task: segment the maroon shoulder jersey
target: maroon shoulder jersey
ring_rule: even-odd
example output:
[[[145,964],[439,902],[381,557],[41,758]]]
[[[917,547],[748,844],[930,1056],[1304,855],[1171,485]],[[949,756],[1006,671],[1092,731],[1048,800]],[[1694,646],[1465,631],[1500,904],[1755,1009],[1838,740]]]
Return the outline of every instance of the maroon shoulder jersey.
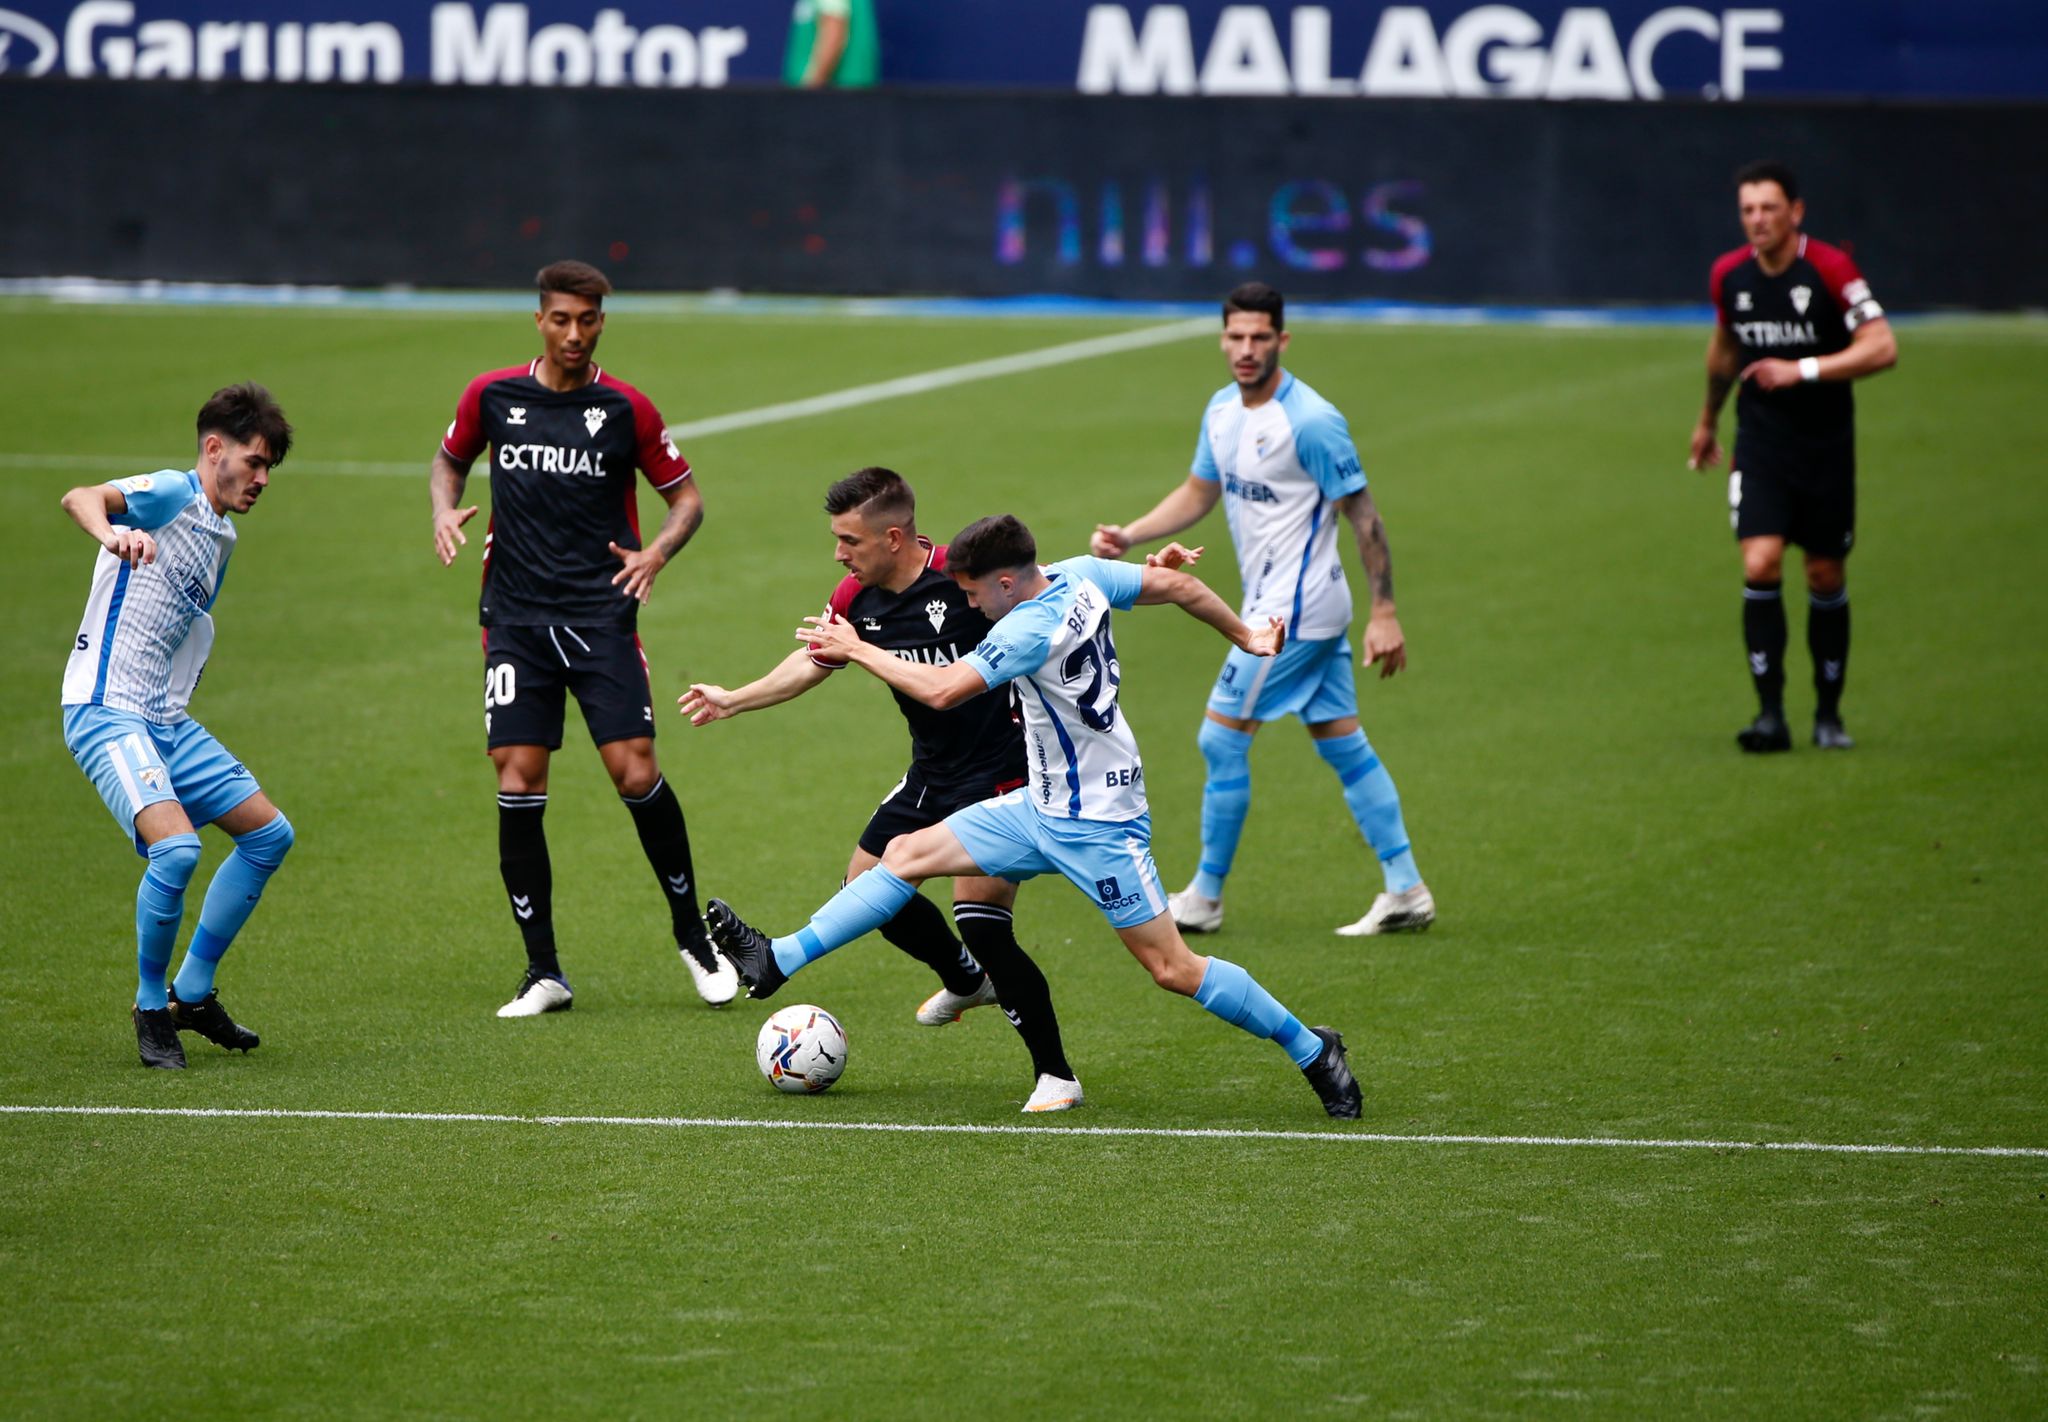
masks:
[[[589,625],[633,629],[639,604],[611,583],[622,565],[608,546],[641,547],[636,506],[636,467],[657,490],[670,490],[692,474],[690,466],[666,435],[660,413],[640,391],[600,370],[576,391],[555,392],[535,379],[538,362],[484,373],[469,383],[443,441],[443,451],[465,467],[489,447],[492,511],[484,554],[480,617],[481,625]]]
[[[946,571],[946,547],[927,543],[928,561],[916,580],[900,593],[863,585],[849,574],[833,589],[828,611],[851,624],[861,638],[905,660],[942,666],[958,661],[980,643],[993,626]],[[949,788],[990,787],[1024,779],[1026,750],[1010,687],[976,696],[949,710],[937,710],[891,689],[911,731],[914,762],[929,785]],[[836,670],[842,663],[812,654],[815,664]]]
[[[1850,256],[1840,249],[1802,234],[1793,261],[1778,275],[1765,274],[1748,245],[1724,254],[1713,267],[1709,283],[1718,320],[1738,344],[1741,366],[1769,357],[1796,360],[1844,350],[1857,326],[1885,315]],[[1737,398],[1738,437],[1804,443],[1833,442],[1853,435],[1853,397],[1850,381],[1808,382],[1764,392],[1751,381],[1742,381]]]

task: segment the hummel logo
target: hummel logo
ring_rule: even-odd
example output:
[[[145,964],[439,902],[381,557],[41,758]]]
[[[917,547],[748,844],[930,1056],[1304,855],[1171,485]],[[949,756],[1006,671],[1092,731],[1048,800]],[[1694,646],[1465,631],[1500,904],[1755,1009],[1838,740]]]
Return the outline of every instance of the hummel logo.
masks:
[[[604,409],[592,406],[585,409],[583,413],[584,422],[589,435],[593,438],[605,422],[609,413]]]
[[[1753,652],[1749,654],[1750,667],[1753,675],[1760,676],[1764,675],[1768,672],[1769,666],[1768,654],[1763,652]]]
[[[1019,1013],[1009,1008],[1003,1008],[1002,1011],[1013,1027],[1021,1028],[1023,1019]]]
[[[936,632],[940,631],[947,609],[946,601],[935,599],[926,604],[925,611],[930,622]]]
[[[1843,664],[1838,660],[1828,660],[1823,662],[1823,676],[1825,680],[1831,682],[1839,680],[1842,674]]]
[[[512,900],[516,916],[522,920],[530,919],[533,915],[533,910],[529,896],[514,895]]]
[[[1802,285],[1790,289],[1790,295],[1797,313],[1803,316],[1807,310],[1812,293],[1809,287]]]
[[[690,886],[688,877],[686,873],[679,873],[672,875],[666,876],[666,881],[671,892],[679,897],[688,892]]]
[[[881,626],[878,620],[870,616],[863,618],[863,624],[864,630],[878,632],[882,630]]]
[[[521,426],[525,425],[527,411],[526,407],[508,407],[507,424]]]

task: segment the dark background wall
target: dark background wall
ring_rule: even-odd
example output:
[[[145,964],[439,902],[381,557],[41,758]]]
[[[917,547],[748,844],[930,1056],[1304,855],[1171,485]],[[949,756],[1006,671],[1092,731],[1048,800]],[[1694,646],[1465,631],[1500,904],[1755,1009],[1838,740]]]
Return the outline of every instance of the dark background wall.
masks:
[[[1542,302],[1699,301],[1711,258],[1740,242],[1728,176],[1741,160],[1769,154],[1794,163],[1809,186],[1809,232],[1851,246],[1882,299],[1895,306],[2048,306],[2048,272],[2037,238],[2048,222],[2048,107],[1143,99],[891,92],[827,93],[151,84],[0,80],[0,274],[516,288],[546,259],[572,253],[606,264],[629,290],[735,288],[795,292],[1068,293],[1133,298],[1205,298],[1252,271],[1303,297]]]

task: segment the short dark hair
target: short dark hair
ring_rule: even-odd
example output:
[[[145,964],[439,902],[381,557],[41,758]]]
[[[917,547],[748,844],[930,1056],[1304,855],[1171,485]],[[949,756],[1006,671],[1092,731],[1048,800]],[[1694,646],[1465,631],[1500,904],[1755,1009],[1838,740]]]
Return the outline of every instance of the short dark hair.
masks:
[[[1247,282],[1233,289],[1224,299],[1222,305],[1222,317],[1226,324],[1232,312],[1261,312],[1269,315],[1275,332],[1284,330],[1284,297],[1277,290],[1262,282]]]
[[[871,466],[854,472],[832,484],[827,492],[824,508],[829,515],[837,516],[851,511],[865,509],[868,517],[914,532],[915,498],[910,485],[900,475],[889,469]]]
[[[947,554],[947,569],[970,578],[979,578],[989,573],[1035,565],[1038,554],[1035,539],[1028,528],[1011,514],[983,518],[971,523],[949,542]]]
[[[251,381],[218,389],[200,408],[197,418],[197,433],[200,441],[212,432],[247,446],[260,436],[268,448],[272,467],[283,462],[291,446],[293,429],[281,408],[265,388]]]
[[[1737,188],[1753,183],[1772,182],[1780,186],[1788,202],[1798,200],[1800,196],[1798,180],[1789,166],[1777,160],[1757,160],[1744,165],[1735,172],[1735,184]]]
[[[605,275],[593,266],[577,260],[560,260],[541,268],[536,275],[536,287],[544,303],[548,293],[562,293],[583,297],[601,305],[604,297],[614,289]]]

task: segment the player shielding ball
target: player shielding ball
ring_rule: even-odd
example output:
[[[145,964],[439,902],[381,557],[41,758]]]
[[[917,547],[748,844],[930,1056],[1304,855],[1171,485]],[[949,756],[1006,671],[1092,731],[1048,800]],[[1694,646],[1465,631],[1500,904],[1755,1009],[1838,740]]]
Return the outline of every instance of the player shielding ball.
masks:
[[[552,868],[543,827],[550,756],[562,743],[566,694],[573,694],[669,904],[675,942],[704,1000],[718,1006],[737,995],[737,979],[715,954],[700,917],[690,845],[682,810],[655,759],[653,705],[636,619],[656,577],[701,525],[703,504],[690,466],[667,436],[661,416],[644,394],[594,364],[610,282],[587,264],[563,260],[537,274],[542,355],[523,365],[482,373],[468,384],[431,469],[434,547],[444,566],[453,564],[477,506],[458,507],[471,465],[489,447],[493,511],[485,544],[479,619],[484,630],[486,742],[498,776],[500,871],[529,959],[524,977],[500,1017],[527,1017],[571,1007],[574,998],[559,963],[552,914]],[[636,466],[669,506],[661,527],[643,547],[638,528]]]
[[[100,545],[89,596],[62,683],[65,744],[146,863],[135,900],[138,982],[132,1014],[140,1059],[148,1068],[181,1069],[187,1065],[178,1033],[192,1030],[223,1048],[247,1051],[259,1045],[258,1034],[234,1022],[218,999],[215,972],[295,840],[293,828],[245,767],[186,710],[214,643],[214,607],[238,536],[230,516],[249,513],[289,451],[293,432],[281,409],[261,386],[245,384],[217,390],[198,411],[198,458],[191,471],[167,470],[71,489],[62,497],[64,511]],[[213,824],[231,836],[236,846],[212,876],[183,963],[168,989],[164,980],[183,918],[184,898],[202,853],[196,825]]]
[[[1740,219],[1748,242],[1716,261],[1709,280],[1718,319],[1706,354],[1707,398],[1691,438],[1690,468],[1711,469],[1721,458],[1716,426],[1728,392],[1739,383],[1735,448],[1729,487],[1730,514],[1744,569],[1743,635],[1760,714],[1736,738],[1748,753],[1791,749],[1783,701],[1787,622],[1782,599],[1782,562],[1788,541],[1803,548],[1809,601],[1808,640],[1817,699],[1812,743],[1827,750],[1853,747],[1839,714],[1851,640],[1845,566],[1855,535],[1854,381],[1896,365],[1897,346],[1888,321],[1849,254],[1801,232],[1805,211],[1796,176],[1781,163],[1750,164],[1736,174]]]
[[[1175,919],[1187,931],[1212,932],[1223,924],[1222,894],[1251,804],[1251,745],[1262,724],[1294,715],[1304,723],[1317,753],[1337,776],[1346,807],[1380,863],[1384,887],[1362,917],[1335,930],[1345,937],[1426,930],[1436,917],[1435,902],[1415,862],[1396,786],[1361,728],[1348,636],[1353,604],[1338,548],[1340,522],[1349,523],[1370,588],[1371,608],[1362,640],[1362,659],[1390,677],[1406,665],[1406,644],[1396,611],[1387,535],[1343,414],[1279,363],[1290,343],[1281,293],[1257,282],[1241,285],[1224,298],[1222,345],[1234,379],[1207,401],[1189,476],[1148,512],[1126,525],[1098,525],[1089,544],[1094,555],[1116,559],[1138,544],[1190,528],[1222,501],[1240,564],[1246,622],[1277,616],[1287,624],[1290,645],[1276,658],[1264,662],[1240,650],[1230,652],[1212,690],[1196,742],[1206,762],[1199,865],[1192,882],[1169,899]]]
[[[871,466],[834,483],[826,496],[837,561],[848,570],[828,599],[828,614],[897,658],[934,666],[956,663],[982,642],[992,625],[947,572],[947,549],[918,536],[912,487],[893,471]],[[1082,1088],[1065,1056],[1046,978],[1016,941],[1012,916],[1017,884],[1000,878],[967,874],[954,880],[955,938],[935,904],[917,893],[880,930],[882,937],[936,972],[942,985],[915,1013],[920,1025],[947,1026],[969,1009],[999,1002],[1029,1050],[1036,1080],[1026,1111],[1061,1111],[1082,1104]],[[893,838],[939,823],[955,811],[1024,784],[1024,746],[1012,696],[979,697],[942,711],[896,690],[894,696],[912,734],[912,764],[875,810],[848,864],[847,882],[875,865]],[[678,700],[695,726],[788,701],[825,681],[845,662],[803,646],[764,676],[735,690],[696,683]]]
[[[931,876],[985,875],[1020,880],[1047,873],[1061,873],[1089,896],[1159,987],[1191,997],[1217,1017],[1282,1046],[1333,1117],[1356,1118],[1363,1104],[1337,1031],[1305,1026],[1237,964],[1191,953],[1169,913],[1150,850],[1150,820],[1140,753],[1118,703],[1121,670],[1110,626],[1111,613],[1141,604],[1174,603],[1255,657],[1270,658],[1285,646],[1285,630],[1277,618],[1249,627],[1196,577],[1161,566],[1139,567],[1083,556],[1041,568],[1029,529],[1011,516],[971,523],[949,545],[949,573],[996,626],[961,662],[938,666],[902,660],[831,616],[808,618],[797,636],[822,655],[857,663],[897,690],[929,706],[946,709],[1013,682],[1022,689],[1028,778],[1025,787],[955,812],[940,823],[890,841],[879,864],[848,883],[795,934],[770,940],[716,898],[708,907],[712,932],[756,997],[767,998],[804,965],[889,921]]]

